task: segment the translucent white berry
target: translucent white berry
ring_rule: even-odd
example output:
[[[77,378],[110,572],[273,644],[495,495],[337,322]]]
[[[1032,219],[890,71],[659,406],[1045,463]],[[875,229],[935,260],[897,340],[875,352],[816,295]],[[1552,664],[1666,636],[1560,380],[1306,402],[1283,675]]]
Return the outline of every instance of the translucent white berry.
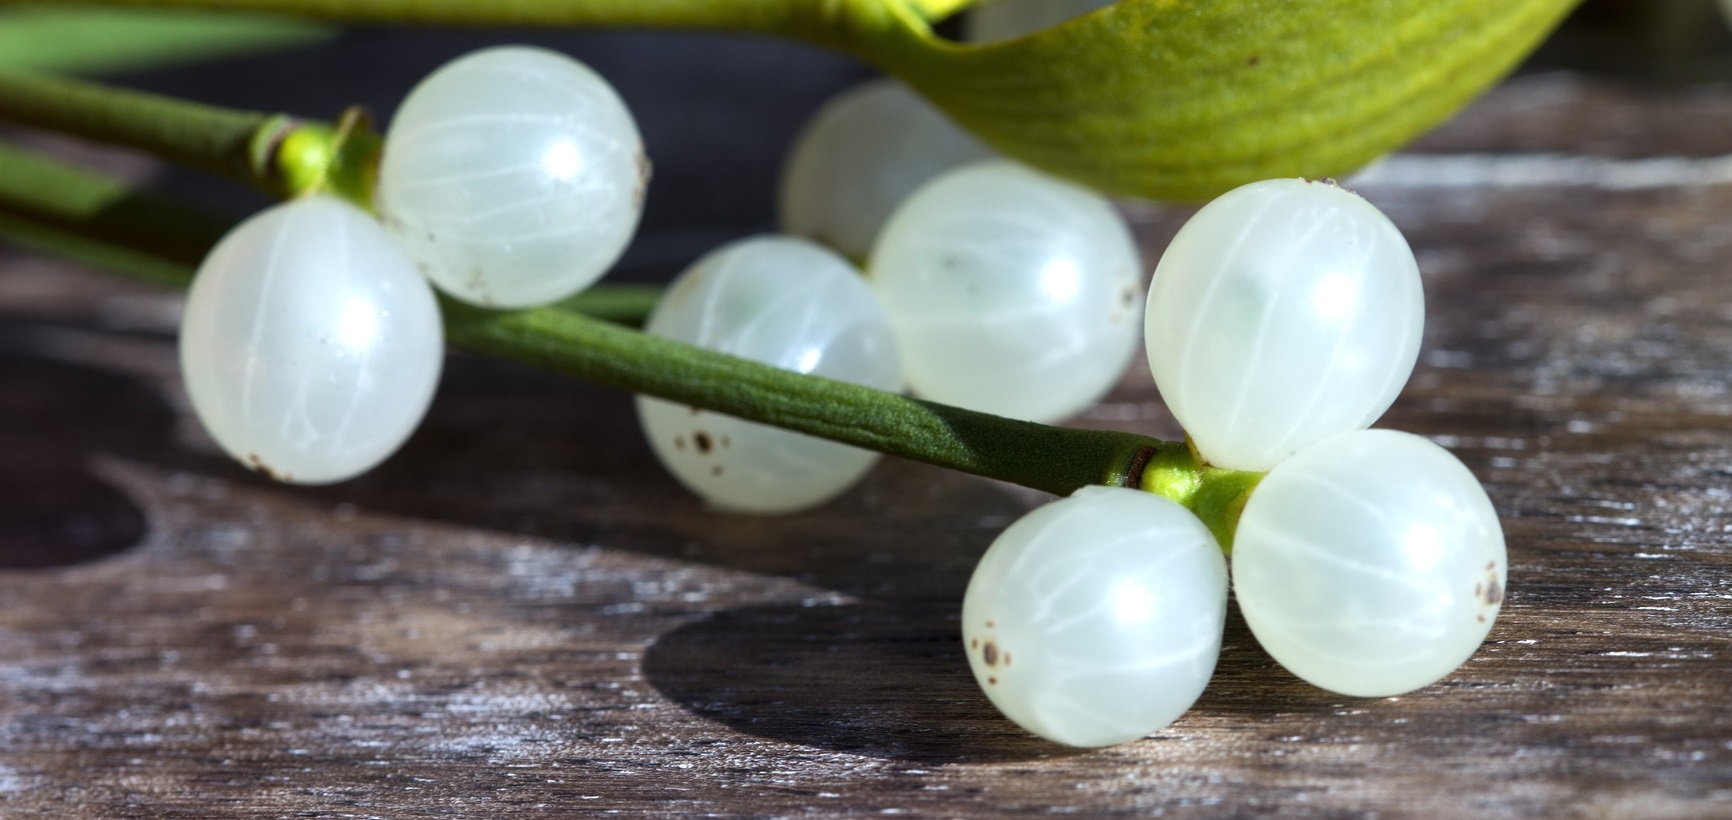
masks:
[[[1395,400],[1415,365],[1423,328],[1423,293],[1414,256],[1397,228],[1369,202],[1332,184],[1283,179],[1253,183],[1231,191],[1202,208],[1178,233],[1158,263],[1148,299],[1145,338],[1152,371],[1166,403],[1208,462],[1232,469],[1265,471],[1308,444],[1339,433],[1367,427]]]
[[[1197,700],[1214,671],[1221,645],[1227,594],[1226,562],[1212,535],[1192,513],[1172,501],[1138,490],[1091,486],[1033,511],[1012,524],[991,546],[973,574],[963,603],[963,639],[975,679],[995,705],[1010,719],[1043,738],[1074,746],[1101,746],[1138,739],[1173,722]]]
[[[444,359],[440,315],[430,286],[390,236],[366,212],[333,198],[317,196],[280,204],[248,219],[224,237],[201,264],[188,296],[179,340],[182,373],[195,413],[219,445],[243,464],[279,480],[310,484],[342,481],[370,469],[396,450],[417,427],[431,400]]]
[[[877,241],[870,260],[870,277],[895,326],[909,386],[918,394],[935,401],[1014,418],[1047,422],[1068,417],[1096,401],[1114,385],[1135,350],[1141,294],[1141,270],[1137,248],[1123,220],[1105,197],[1008,161],[987,161],[950,171],[924,186],[896,210]]]
[[[992,156],[992,152],[929,103],[893,79],[872,81],[843,93],[824,105],[806,126],[795,143],[782,172],[778,208],[783,231],[820,241],[854,258],[864,258],[887,217],[899,203],[928,180],[956,166]]]
[[[1319,687],[1354,696],[1392,696],[1430,684],[1457,668],[1483,641],[1499,610],[1505,588],[1506,554],[1500,523],[1488,497],[1470,471],[1444,449],[1420,437],[1387,429],[1346,433],[1308,447],[1272,470],[1253,492],[1239,522],[1231,559],[1237,603],[1260,643],[1282,666]]]
[[[736,241],[701,258],[675,280],[648,320],[646,332],[786,369],[893,391],[901,389],[900,367],[888,320],[854,267],[831,250],[795,237],[769,236]],[[658,458],[683,484],[719,508],[760,513],[790,512],[820,504],[849,488],[878,460],[876,453],[786,430],[648,397],[638,398],[639,420]]]
[[[647,168],[638,131],[626,107],[605,80],[581,63],[545,49],[515,46],[475,51],[440,68],[417,85],[400,106],[387,133],[378,184],[378,205],[384,220],[435,284],[453,296],[481,306],[520,308],[555,301],[589,286],[612,266],[630,240],[640,216]]]
[[[1114,0],[994,0],[971,10],[966,20],[965,39],[974,42],[991,42],[1013,38],[1044,29],[1111,4]]]

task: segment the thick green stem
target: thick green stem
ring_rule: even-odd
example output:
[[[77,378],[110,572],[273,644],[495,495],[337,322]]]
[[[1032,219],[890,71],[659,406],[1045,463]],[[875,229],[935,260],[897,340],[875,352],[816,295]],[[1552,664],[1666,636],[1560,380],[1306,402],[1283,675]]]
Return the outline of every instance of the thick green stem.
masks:
[[[643,393],[869,449],[1007,481],[1063,495],[1092,483],[1137,487],[1141,477],[1134,471],[1154,450],[1170,444],[1135,434],[1051,427],[960,409],[847,383],[796,373],[654,337],[560,310],[536,310],[502,314],[447,302],[445,308],[447,335],[456,345],[629,391]]]
[[[751,33],[798,38],[820,45],[852,51],[876,31],[886,28],[923,29],[925,20],[967,5],[969,0],[493,0],[484,3],[477,0],[85,0],[94,5],[134,8],[173,8],[261,12],[345,23],[493,26],[689,29]],[[32,0],[0,0],[1,6]]]
[[[55,7],[33,6],[0,10],[0,64],[11,70],[93,74],[151,68],[308,45],[328,40],[337,32],[332,27],[287,21],[273,17],[242,14],[200,14],[170,11],[125,11],[73,8],[64,4]]]
[[[268,164],[255,145],[258,134],[273,120],[272,115],[213,107],[161,96],[46,75],[0,72],[0,119],[138,149],[177,163],[204,169],[275,192]]]
[[[607,319],[640,313],[648,298],[644,289],[598,289],[553,307],[514,313],[488,311],[445,300],[446,338],[457,347],[523,362],[628,391],[643,393],[895,455],[1012,482],[1062,495],[1091,484],[1142,487],[1192,507],[1227,544],[1238,507],[1221,501],[1249,490],[1243,474],[1204,467],[1185,445],[1128,433],[1062,428],[1006,419],[789,371],[642,334]],[[220,234],[223,221],[132,190],[115,180],[0,145],[0,236],[182,287],[191,280],[191,261]]]
[[[0,120],[56,131],[106,143],[141,150],[174,162],[214,172],[279,197],[290,197],[325,188],[368,209],[381,142],[358,109],[350,109],[336,125],[296,120],[286,115],[231,110],[158,95],[43,74],[0,72]]]

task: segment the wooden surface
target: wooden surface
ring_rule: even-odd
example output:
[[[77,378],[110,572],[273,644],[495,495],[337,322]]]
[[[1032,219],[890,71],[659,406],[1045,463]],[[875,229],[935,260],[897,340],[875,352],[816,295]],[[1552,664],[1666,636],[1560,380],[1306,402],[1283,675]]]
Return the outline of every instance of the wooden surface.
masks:
[[[1452,448],[1484,482],[1505,521],[1511,568],[1504,612],[1480,653],[1443,682],[1397,699],[1346,699],[1305,685],[1272,663],[1232,612],[1218,671],[1203,699],[1177,724],[1142,742],[1086,753],[1035,741],[998,716],[972,683],[956,634],[960,595],[979,552],[1038,495],[918,465],[887,461],[855,491],[813,514],[749,519],[710,513],[661,473],[637,433],[628,397],[456,354],[426,425],[387,466],[353,483],[313,490],[271,485],[219,457],[188,414],[175,373],[175,296],[13,251],[0,254],[0,817],[350,817],[829,814],[1234,816],[1732,816],[1732,159],[1732,89],[1668,90],[1551,73],[1517,80],[1358,185],[1408,232],[1425,276],[1430,320],[1418,373],[1382,425],[1422,433]],[[681,197],[677,182],[637,259],[668,267],[727,205]],[[1177,435],[1140,360],[1114,395],[1077,423]],[[1128,207],[1151,261],[1186,214],[1182,208]],[[722,234],[752,228],[769,206],[754,199]]]

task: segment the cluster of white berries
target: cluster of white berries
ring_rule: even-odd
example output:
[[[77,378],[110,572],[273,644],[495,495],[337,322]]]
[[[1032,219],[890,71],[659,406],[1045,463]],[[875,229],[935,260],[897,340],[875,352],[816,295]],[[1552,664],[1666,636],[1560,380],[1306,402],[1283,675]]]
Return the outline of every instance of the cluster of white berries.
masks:
[[[677,277],[647,323],[648,332],[792,370],[894,391],[906,388],[922,398],[1003,416],[1045,422],[1061,420],[1099,400],[1116,381],[1135,351],[1142,278],[1136,245],[1122,218],[1103,196],[993,155],[898,83],[878,81],[841,96],[819,111],[791,151],[780,186],[783,233],[742,240],[711,252]],[[877,454],[779,429],[643,397],[639,417],[659,458],[682,483],[717,507],[748,512],[791,512],[825,502],[851,487],[877,459]],[[861,255],[867,260],[864,272],[847,257]]]
[[[1332,184],[1272,179],[1232,191],[1203,208],[1177,234],[1154,272],[1147,305],[1145,339],[1157,386],[1203,460],[1220,468],[1267,472],[1243,507],[1231,547],[1231,587],[1258,642],[1287,669],[1318,686],[1357,697],[1399,694],[1435,682],[1468,658],[1483,640],[1500,606],[1507,562],[1498,516],[1474,476],[1444,449],[1416,435],[1366,428],[1392,404],[1415,364],[1424,319],[1418,266],[1400,232],[1368,202]],[[1218,658],[1228,589],[1228,571],[1215,538],[1187,508],[1129,489],[1091,488],[1037,510],[1016,523],[993,544],[971,582],[964,607],[964,633],[976,678],[1000,709],[1030,731],[1060,742],[1089,747],[1131,740],[1157,730],[1186,710],[1201,693]]]
[[[341,481],[367,471],[395,452],[420,423],[439,380],[444,351],[440,314],[429,282],[452,296],[483,307],[528,307],[562,299],[590,285],[613,265],[636,229],[647,171],[637,127],[611,86],[587,67],[553,51],[503,46],[466,55],[429,75],[405,98],[385,138],[377,189],[378,217],[335,197],[315,193],[271,208],[236,226],[201,263],[188,298],[180,340],[181,369],[194,410],[218,444],[243,463],[279,480],[313,484]]]
[[[1150,364],[1163,396],[1206,464],[1266,474],[1238,516],[1230,582],[1253,633],[1274,658],[1307,681],[1350,695],[1388,695],[1423,686],[1454,670],[1482,642],[1501,601],[1506,560],[1497,516],[1472,474],[1443,449],[1417,436],[1366,428],[1394,402],[1416,361],[1424,315],[1418,267],[1398,230],[1368,202],[1332,184],[1279,179],[1245,186],[1202,208],[1164,251],[1145,303],[1137,248],[1119,214],[1102,196],[993,155],[904,88],[884,81],[837,99],[805,131],[786,168],[781,199],[786,234],[743,239],[709,253],[678,277],[649,318],[646,332],[786,368],[1024,420],[1061,421],[1104,396],[1134,354],[1139,307]],[[180,336],[183,371],[194,409],[218,443],[243,463],[281,480],[315,484],[351,478],[387,458],[418,426],[438,382],[444,341],[433,287],[484,308],[542,306],[587,288],[618,260],[640,217],[647,166],[633,119],[608,84],[580,63],[544,50],[508,46],[468,55],[431,74],[405,100],[386,135],[374,215],[330,196],[312,195],[267,210],[234,229],[199,267]],[[1008,528],[983,557],[963,602],[963,639],[981,687],[1010,719],[1053,741],[1089,747],[1139,738],[1179,717],[1205,689],[1220,650],[1229,589],[1229,564],[1210,529],[1181,504],[1135,489],[1093,487],[1035,510]],[[763,513],[806,509],[844,492],[874,464],[874,453],[645,396],[638,413],[654,452],[679,480],[718,508]]]

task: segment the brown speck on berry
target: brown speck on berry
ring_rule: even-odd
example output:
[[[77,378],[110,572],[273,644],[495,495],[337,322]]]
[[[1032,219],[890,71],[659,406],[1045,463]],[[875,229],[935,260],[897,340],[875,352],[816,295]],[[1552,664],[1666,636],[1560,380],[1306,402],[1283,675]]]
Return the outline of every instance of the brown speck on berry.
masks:
[[[288,481],[291,477],[286,473],[280,473],[263,462],[261,457],[256,453],[249,453],[246,459],[246,466],[270,479],[278,481]]]
[[[982,659],[985,664],[989,666],[996,666],[998,661],[999,655],[998,648],[994,642],[989,641],[982,647]]]

